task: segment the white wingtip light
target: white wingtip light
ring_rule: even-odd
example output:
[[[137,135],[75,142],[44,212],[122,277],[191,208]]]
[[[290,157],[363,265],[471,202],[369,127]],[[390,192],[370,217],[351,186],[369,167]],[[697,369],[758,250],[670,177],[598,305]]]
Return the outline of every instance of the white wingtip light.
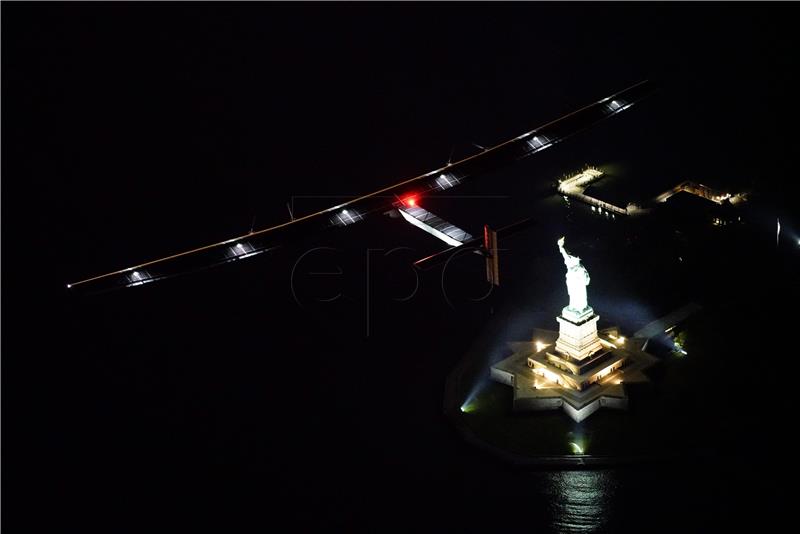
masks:
[[[67,289],[70,289],[72,286],[72,284],[68,284],[70,283],[66,284]]]

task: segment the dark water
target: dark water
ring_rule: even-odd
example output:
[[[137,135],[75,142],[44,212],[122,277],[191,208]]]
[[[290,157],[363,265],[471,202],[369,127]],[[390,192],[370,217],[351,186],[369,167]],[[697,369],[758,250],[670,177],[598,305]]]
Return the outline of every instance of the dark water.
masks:
[[[562,471],[548,474],[545,479],[546,488],[545,493],[551,508],[553,528],[563,532],[589,532],[601,530],[613,522],[613,512],[619,509],[615,502],[619,497],[619,482],[614,471]]]
[[[25,362],[39,373],[38,386],[18,391],[33,416],[22,422],[31,445],[25,453],[37,459],[16,496],[27,503],[47,502],[55,512],[34,521],[88,530],[148,529],[155,517],[164,515],[166,527],[287,523],[304,527],[358,529],[371,524],[406,530],[421,525],[442,530],[477,531],[511,528],[535,532],[642,532],[706,531],[759,517],[757,508],[745,503],[769,501],[773,496],[763,473],[774,469],[765,459],[776,414],[759,412],[757,406],[735,419],[725,436],[693,428],[689,439],[702,445],[703,457],[601,470],[540,471],[511,467],[465,443],[441,412],[444,381],[454,366],[489,330],[495,331],[485,353],[486,363],[503,356],[505,341],[527,338],[533,326],[555,327],[553,317],[566,301],[562,264],[554,241],[566,234],[568,248],[582,258],[590,273],[589,300],[605,321],[633,330],[693,298],[710,302],[721,292],[736,300],[747,322],[761,329],[756,304],[779,278],[762,263],[763,284],[736,295],[726,291],[752,267],[740,258],[772,246],[768,204],[756,203],[749,209],[747,247],[706,249],[703,232],[686,246],[667,238],[675,219],[608,219],[552,193],[548,178],[573,169],[567,154],[509,170],[504,180],[488,179],[485,193],[510,196],[475,217],[473,200],[437,201],[443,215],[475,229],[484,221],[499,226],[534,212],[542,222],[503,243],[501,290],[482,301],[469,300],[484,291],[480,257],[452,264],[451,307],[443,300],[441,270],[422,274],[415,298],[401,302],[391,298],[412,279],[404,261],[373,262],[369,300],[364,275],[366,249],[410,245],[413,259],[439,247],[427,234],[396,232],[395,220],[382,219],[327,242],[339,248],[343,297],[334,303],[294,302],[288,285],[292,262],[242,264],[237,271],[211,271],[153,287],[83,299],[64,299],[38,317],[59,327],[44,341],[48,358]],[[775,267],[788,274],[797,255],[784,246]],[[695,411],[714,419],[715,406],[698,399]],[[674,257],[678,250],[697,263],[682,271]],[[617,172],[617,180],[636,181],[642,171]],[[739,265],[720,272],[708,261],[715,256],[720,264]],[[709,285],[707,271],[726,273]],[[732,356],[724,351],[713,355],[723,361]],[[291,260],[304,250],[283,252]]]
[[[795,357],[791,337],[800,232],[794,184],[796,16],[773,7],[570,6],[508,5],[490,13],[485,5],[424,7],[287,5],[215,6],[47,5],[3,4],[3,223],[3,520],[8,532],[101,532],[301,530],[709,532],[777,522],[791,456],[793,390],[782,371],[761,371],[761,366]],[[589,471],[538,471],[510,466],[466,444],[441,412],[444,382],[451,369],[491,329],[498,331],[484,358],[501,358],[504,341],[525,338],[533,326],[550,321],[567,299],[555,240],[562,234],[593,276],[588,299],[605,321],[632,330],[691,299],[700,299],[724,323],[711,362],[745,378],[750,387],[715,388],[713,397],[678,392],[674,399],[717,424],[706,429],[700,416],[679,430],[705,453],[668,462]],[[408,262],[441,249],[432,237],[382,217],[319,241],[336,249],[308,269],[343,270],[334,286],[315,277],[301,284],[301,305],[291,295],[291,269],[308,244],[289,247],[269,258],[122,292],[76,299],[64,293],[65,282],[245,232],[256,214],[259,227],[286,220],[285,202],[292,195],[360,194],[442,165],[452,150],[460,157],[534,127],[643,78],[663,80],[663,91],[630,111],[537,156],[481,178],[426,207],[477,234],[485,222],[496,227],[533,215],[539,224],[503,244],[501,288],[484,300],[483,265],[477,257],[453,263],[443,283],[440,269],[421,275],[414,299],[395,300],[415,286]],[[611,175],[596,189],[611,200],[647,198],[682,180],[743,185],[759,192],[742,230],[712,236],[687,207],[662,220],[608,220],[552,194],[552,182],[586,164],[598,165]],[[409,248],[393,257],[373,256],[367,279],[368,249]],[[774,248],[775,217],[781,217],[784,239]],[[314,299],[334,291],[343,297],[325,304]],[[450,289],[452,308],[443,298],[443,284]]]
[[[401,264],[386,264],[374,272],[369,333],[366,337],[361,250],[340,256],[347,273],[358,273],[344,287],[350,298],[331,305],[292,306],[287,292],[275,292],[275,280],[285,280],[285,270],[266,277],[258,267],[240,277],[214,277],[199,290],[193,278],[149,292],[67,305],[71,312],[66,347],[83,357],[78,368],[63,362],[48,383],[63,399],[57,437],[60,474],[85,488],[73,497],[58,490],[53,495],[69,505],[65,516],[80,524],[88,508],[79,495],[88,495],[113,516],[129,509],[128,499],[138,495],[147,510],[170,510],[170,516],[205,517],[223,509],[250,516],[262,507],[272,517],[306,526],[349,528],[392,519],[392,525],[408,529],[421,522],[436,528],[474,531],[505,526],[545,532],[587,532],[642,531],[702,530],[750,518],[752,509],[739,507],[740,499],[762,499],[762,482],[754,473],[762,454],[742,453],[753,438],[742,430],[721,437],[701,432],[692,436],[710,456],[681,458],[671,463],[586,471],[537,471],[509,466],[464,443],[441,412],[444,378],[492,323],[500,326],[486,360],[500,356],[505,341],[526,338],[531,327],[552,319],[566,298],[555,236],[566,232],[569,246],[582,256],[592,277],[590,301],[604,319],[634,329],[691,297],[703,299],[696,285],[653,287],[648,275],[628,276],[643,268],[625,248],[611,245],[637,229],[636,222],[599,218],[583,206],[566,207],[561,197],[551,195],[529,206],[548,221],[511,241],[503,263],[507,282],[502,291],[477,304],[455,298],[455,310],[441,300],[438,271],[422,276],[420,294],[405,304],[389,299],[404,272]],[[465,260],[455,272],[456,297],[468,296],[483,265]],[[102,489],[123,484],[122,501]],[[97,471],[97,464],[114,466],[109,472]]]

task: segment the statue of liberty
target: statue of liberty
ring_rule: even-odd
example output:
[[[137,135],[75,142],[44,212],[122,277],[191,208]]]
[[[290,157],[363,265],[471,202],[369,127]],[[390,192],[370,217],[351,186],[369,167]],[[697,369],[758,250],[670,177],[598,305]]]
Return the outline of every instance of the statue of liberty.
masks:
[[[566,281],[570,301],[565,311],[570,311],[575,315],[581,315],[590,310],[588,304],[586,286],[590,283],[590,278],[588,272],[580,263],[580,258],[569,254],[564,247],[565,238],[561,237],[558,241],[558,246],[567,268]]]

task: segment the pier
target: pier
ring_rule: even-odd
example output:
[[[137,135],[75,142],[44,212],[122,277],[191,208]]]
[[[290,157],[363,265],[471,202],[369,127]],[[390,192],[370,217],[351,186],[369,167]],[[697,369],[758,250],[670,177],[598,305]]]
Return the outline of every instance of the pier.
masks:
[[[728,199],[732,204],[736,204],[745,200],[744,194],[738,194],[732,195],[728,193],[721,192],[704,185],[689,181],[685,181],[662,193],[655,198],[656,202],[661,203],[665,202],[674,195],[681,192],[686,192],[711,201],[717,204],[722,204]]]
[[[605,210],[610,213],[624,215],[630,215],[639,213],[644,211],[630,203],[627,208],[623,208],[587,195],[584,192],[589,185],[602,177],[603,175],[602,171],[592,167],[587,167],[586,169],[561,181],[558,186],[558,191],[565,196],[571,197],[597,208],[601,211]]]
[[[631,202],[624,208],[615,205],[598,199],[585,194],[585,190],[594,182],[598,180],[603,176],[603,172],[593,167],[587,167],[583,170],[559,182],[558,190],[562,195],[576,199],[602,211],[604,210],[609,213],[632,216],[648,213],[649,209],[641,207]],[[736,205],[746,200],[746,193],[733,194],[719,191],[699,183],[685,181],[653,198],[655,203],[663,203],[676,194],[684,192],[706,199],[720,205],[728,201],[732,204]]]

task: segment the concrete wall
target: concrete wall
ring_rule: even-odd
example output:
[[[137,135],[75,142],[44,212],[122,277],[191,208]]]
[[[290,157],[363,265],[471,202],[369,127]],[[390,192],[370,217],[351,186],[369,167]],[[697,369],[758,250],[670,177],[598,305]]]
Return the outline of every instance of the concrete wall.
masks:
[[[527,398],[515,399],[513,407],[514,411],[541,410],[551,410],[560,408],[564,404],[561,398],[553,397],[555,398]]]
[[[551,398],[523,398],[515,399],[513,407],[514,411],[536,411],[551,410],[561,408],[573,419],[577,422],[583,421],[595,412],[602,407],[625,410],[628,406],[628,402],[627,398],[602,397],[593,401],[579,410],[575,408],[560,398],[555,397]]]
[[[601,397],[600,402],[600,406],[605,407],[626,410],[628,407],[628,398]]]
[[[598,399],[578,410],[573,407],[568,403],[563,403],[563,407],[566,413],[572,417],[576,422],[580,422],[588,417],[600,408],[600,399]]]
[[[511,386],[513,385],[513,373],[508,372],[497,369],[493,367],[490,371],[490,378],[498,382]]]

